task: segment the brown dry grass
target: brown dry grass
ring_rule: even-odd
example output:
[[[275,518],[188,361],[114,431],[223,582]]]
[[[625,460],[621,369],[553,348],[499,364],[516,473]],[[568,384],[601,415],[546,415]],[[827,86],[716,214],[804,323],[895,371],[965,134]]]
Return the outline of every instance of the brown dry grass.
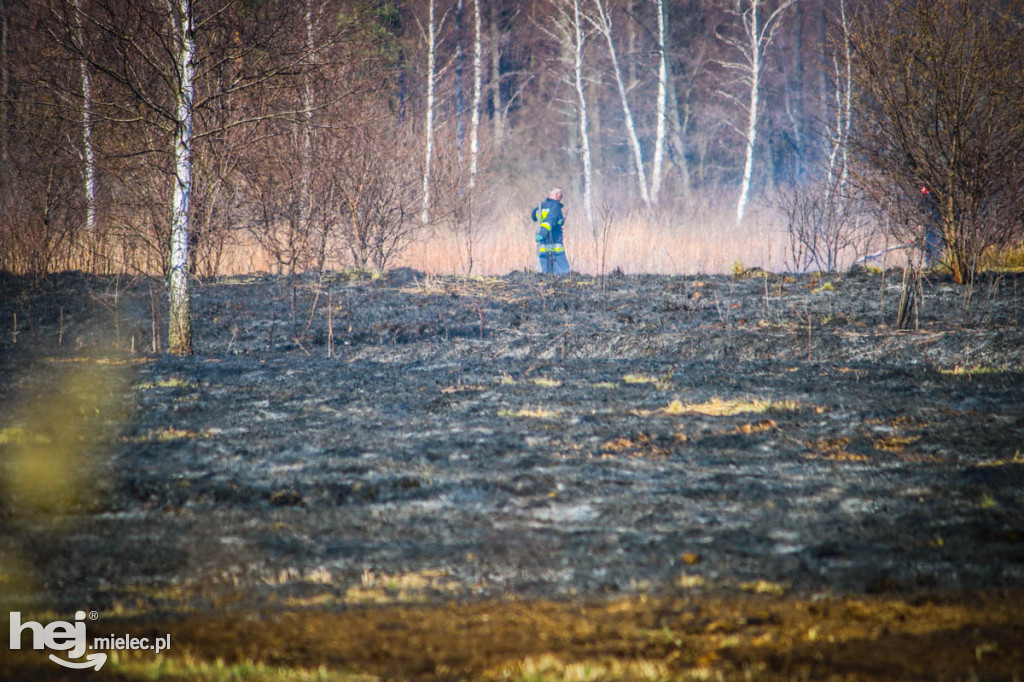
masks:
[[[707,273],[728,273],[736,261],[770,270],[783,270],[783,248],[785,236],[768,215],[753,218],[743,226],[737,226],[725,217],[710,217],[698,219],[649,221],[640,217],[624,218],[613,223],[606,251],[605,272],[611,272],[617,268],[626,273],[692,274]],[[474,273],[500,275],[516,270],[535,268],[534,229],[527,216],[509,212],[498,216],[487,225],[475,247]],[[465,273],[466,263],[460,244],[448,234],[442,233],[413,245],[395,264],[433,273]],[[566,249],[574,271],[593,275],[600,274],[601,266],[595,238],[587,233],[583,226],[573,224],[570,216],[565,235]]]
[[[375,606],[188,615],[168,618],[102,619],[90,627],[90,636],[112,633],[141,636],[172,635],[172,650],[159,658],[146,651],[120,653],[89,679],[262,680],[308,679],[489,680],[796,680],[1019,679],[1024,672],[1024,613],[1020,593],[978,594],[956,598],[795,597],[773,583],[754,582],[729,595],[694,594],[685,590],[674,596],[641,596],[593,602],[515,601]],[[0,675],[7,679],[59,679],[66,673],[39,652],[22,649],[0,662]]]
[[[773,271],[785,270],[786,235],[783,223],[768,211],[751,215],[741,227],[733,222],[730,211],[706,208],[686,215],[668,214],[653,219],[639,214],[612,216],[603,261],[603,272],[674,274],[718,274],[731,272],[737,263]],[[524,205],[504,201],[507,206],[479,219],[479,234],[473,248],[473,274],[501,275],[518,270],[536,270],[534,229]],[[404,252],[387,263],[387,268],[408,267],[431,274],[466,274],[469,270],[465,240],[441,226],[426,232]],[[160,274],[159,257],[128,249],[113,237],[68,260],[69,267],[106,274],[122,271],[156,276]],[[279,272],[272,256],[248,233],[236,232],[226,241],[218,259],[217,275],[230,276],[256,272]],[[570,206],[564,240],[573,271],[596,276],[602,272],[602,255],[597,236],[575,216],[581,212]],[[328,244],[326,269],[342,270],[351,266],[346,248],[338,242]],[[211,274],[205,260],[200,274]],[[91,254],[97,251],[108,254],[104,259]]]

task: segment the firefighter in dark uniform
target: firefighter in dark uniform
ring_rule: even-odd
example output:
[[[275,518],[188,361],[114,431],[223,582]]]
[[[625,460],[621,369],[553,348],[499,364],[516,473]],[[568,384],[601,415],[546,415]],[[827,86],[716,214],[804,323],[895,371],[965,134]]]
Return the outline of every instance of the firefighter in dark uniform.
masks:
[[[548,196],[538,207],[534,208],[531,214],[532,221],[539,223],[536,238],[540,269],[541,273],[560,275],[569,274],[570,270],[563,243],[563,228],[564,222],[562,198],[563,194],[560,188],[556,187],[551,190]]]

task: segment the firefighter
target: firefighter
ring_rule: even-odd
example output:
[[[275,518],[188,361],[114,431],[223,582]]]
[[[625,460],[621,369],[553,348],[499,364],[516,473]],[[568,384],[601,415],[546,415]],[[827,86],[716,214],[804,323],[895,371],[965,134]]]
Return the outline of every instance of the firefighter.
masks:
[[[562,199],[563,193],[560,188],[554,187],[544,201],[531,212],[532,221],[539,223],[536,238],[540,269],[541,273],[560,275],[569,274],[570,270],[563,243],[563,230],[564,220]]]

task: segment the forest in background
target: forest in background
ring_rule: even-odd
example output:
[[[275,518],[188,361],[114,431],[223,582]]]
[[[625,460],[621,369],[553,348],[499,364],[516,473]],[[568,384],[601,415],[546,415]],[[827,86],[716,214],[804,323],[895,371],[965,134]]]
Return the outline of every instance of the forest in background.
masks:
[[[555,183],[565,188],[568,220],[566,241],[574,268],[584,272],[722,272],[737,263],[777,270],[836,269],[874,249],[914,239],[923,221],[919,187],[930,185],[937,203],[929,212],[944,233],[953,274],[974,272],[986,252],[1013,245],[1022,232],[1021,191],[1017,168],[1023,148],[1021,2],[958,0],[849,3],[844,0],[52,0],[29,3],[0,0],[0,269],[41,274],[65,269],[152,274],[206,277],[255,270],[283,273],[346,267],[382,269],[403,264],[433,272],[498,273],[534,265],[529,211]]]

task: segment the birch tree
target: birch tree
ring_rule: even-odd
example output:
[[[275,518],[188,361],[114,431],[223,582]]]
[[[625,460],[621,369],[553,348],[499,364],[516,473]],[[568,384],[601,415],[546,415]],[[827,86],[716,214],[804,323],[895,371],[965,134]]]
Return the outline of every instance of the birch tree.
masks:
[[[833,109],[833,124],[828,136],[831,142],[827,160],[826,172],[833,181],[828,185],[837,187],[840,195],[845,193],[849,172],[848,154],[849,150],[848,139],[851,126],[852,108],[852,51],[849,22],[847,17],[845,0],[839,0],[839,48],[833,56],[833,67],[834,85],[831,105]]]
[[[303,79],[302,90],[302,99],[300,169],[299,185],[300,189],[298,212],[298,232],[303,237],[309,234],[309,226],[312,210],[311,192],[313,149],[312,137],[314,101],[312,78],[308,72]],[[309,70],[313,70],[316,51],[314,20],[314,0],[306,0],[304,11],[304,37],[305,51],[310,61]],[[292,269],[294,274],[295,260],[293,258]]]
[[[612,30],[612,19],[609,9],[609,0],[592,0],[594,12],[586,14],[588,19],[605,39],[607,45],[622,110],[624,123],[634,163],[634,169],[641,198],[648,211],[652,209],[652,199],[648,189],[647,178],[641,145],[637,132],[635,121],[629,102]]]
[[[86,209],[85,224],[87,232],[92,233],[95,229],[96,203],[95,156],[93,145],[92,100],[92,88],[90,66],[85,58],[79,58],[82,107],[81,111],[83,180],[83,189]],[[74,38],[84,55],[84,32],[82,26],[82,0],[74,0]]]
[[[737,0],[735,7],[731,12],[738,20],[741,27],[740,34],[736,36],[718,33],[718,38],[740,55],[736,61],[718,61],[728,71],[736,73],[736,79],[746,90],[746,101],[730,92],[720,91],[724,95],[733,100],[746,112],[745,126],[739,130],[744,144],[744,165],[736,211],[736,224],[742,223],[749,200],[759,122],[761,79],[765,52],[771,43],[784,12],[798,0],[784,0],[772,11],[768,11],[766,0]]]
[[[432,187],[431,174],[434,151],[434,123],[436,94],[435,93],[437,73],[436,58],[439,46],[437,35],[440,29],[435,17],[435,0],[429,0],[428,21],[425,31],[421,25],[426,45],[428,58],[427,75],[427,92],[425,110],[425,125],[424,162],[422,180],[422,201],[421,222],[425,225],[430,222],[431,194]]]
[[[109,124],[120,126],[123,157],[158,156],[158,168],[170,177],[167,239],[164,247],[169,306],[168,349],[175,354],[192,353],[191,297],[188,280],[192,231],[193,165],[197,141],[240,126],[254,126],[272,117],[296,119],[300,112],[297,107],[269,112],[260,108],[259,90],[272,80],[298,71],[303,49],[288,49],[274,43],[286,26],[294,25],[294,13],[301,10],[288,4],[268,3],[246,9],[246,17],[235,0],[208,5],[198,0],[53,0],[47,28],[54,43],[63,47],[75,61],[83,60],[95,78],[104,78],[104,117]],[[198,39],[201,25],[209,53],[199,72]],[[217,122],[197,131],[198,111],[216,112],[208,118]],[[91,39],[87,43],[76,39],[78,25]],[[195,17],[199,6],[208,10],[200,23]],[[240,23],[257,27],[243,36]],[[250,107],[239,106],[244,92]]]
[[[483,58],[482,22],[480,7],[480,0],[474,0],[473,7],[474,16],[473,81],[473,94],[470,131],[470,159],[469,188],[472,193],[476,186],[479,163],[479,131],[482,100]]]
[[[652,165],[651,190],[651,202],[657,205],[662,185],[664,173],[666,135],[666,108],[668,88],[668,61],[666,45],[667,27],[667,20],[664,0],[653,0],[657,13],[658,35],[658,74],[656,108],[656,129],[655,150]]]
[[[173,47],[177,53],[177,78],[173,85],[176,102],[173,139],[174,151],[174,187],[172,203],[169,296],[169,352],[181,355],[192,354],[192,325],[191,298],[188,281],[190,210],[190,201],[193,183],[192,168],[195,85],[196,40],[192,0],[179,0],[171,9]]]
[[[556,16],[552,29],[541,27],[558,44],[571,46],[570,80],[575,94],[575,120],[579,142],[579,158],[583,183],[583,195],[584,213],[588,226],[594,225],[593,199],[593,178],[588,109],[583,69],[584,65],[584,49],[587,37],[586,22],[580,0],[551,0]]]

